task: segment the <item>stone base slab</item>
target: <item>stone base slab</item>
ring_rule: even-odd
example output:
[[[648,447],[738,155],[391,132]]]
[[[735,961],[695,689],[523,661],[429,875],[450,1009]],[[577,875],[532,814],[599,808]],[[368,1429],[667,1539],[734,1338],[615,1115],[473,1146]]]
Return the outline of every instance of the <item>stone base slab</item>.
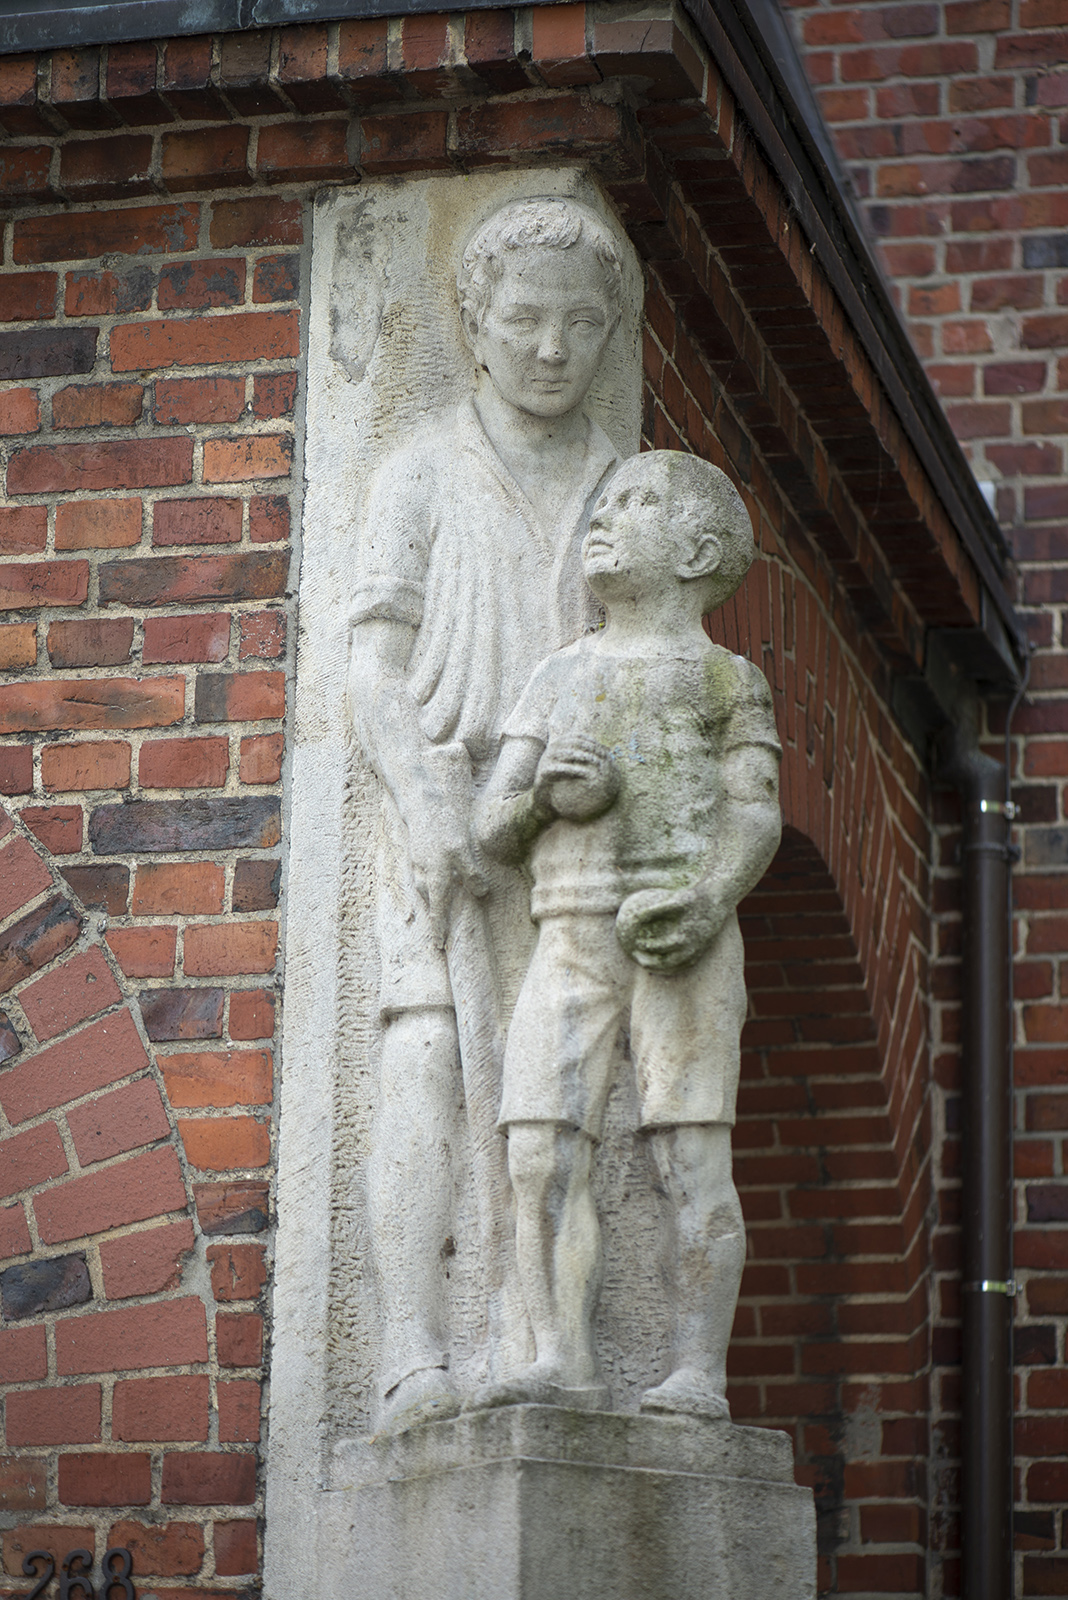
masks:
[[[342,1441],[336,1448],[321,1533],[325,1600],[492,1600],[814,1600],[816,1589],[815,1513],[812,1493],[794,1484],[791,1440],[783,1433],[691,1418],[580,1413],[542,1406],[518,1406],[420,1427],[402,1436]]]

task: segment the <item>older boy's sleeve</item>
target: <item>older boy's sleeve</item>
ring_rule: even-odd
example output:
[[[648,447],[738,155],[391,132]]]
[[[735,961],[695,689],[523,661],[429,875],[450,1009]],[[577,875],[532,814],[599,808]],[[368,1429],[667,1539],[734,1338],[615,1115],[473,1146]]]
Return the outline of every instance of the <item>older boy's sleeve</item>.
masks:
[[[735,683],[723,746],[725,752],[745,746],[760,745],[780,757],[782,752],[775,721],[771,691],[765,676],[755,664],[743,657],[734,657],[737,667]]]
[[[360,531],[349,617],[352,626],[370,620],[394,621],[419,626],[423,613],[425,577],[433,538],[433,522],[429,507],[432,497],[429,465],[404,452],[399,459],[392,456],[375,475]]]
[[[547,745],[549,737],[549,725],[556,699],[556,679],[558,675],[554,656],[550,657],[536,668],[518,702],[502,729],[501,739],[525,738]]]

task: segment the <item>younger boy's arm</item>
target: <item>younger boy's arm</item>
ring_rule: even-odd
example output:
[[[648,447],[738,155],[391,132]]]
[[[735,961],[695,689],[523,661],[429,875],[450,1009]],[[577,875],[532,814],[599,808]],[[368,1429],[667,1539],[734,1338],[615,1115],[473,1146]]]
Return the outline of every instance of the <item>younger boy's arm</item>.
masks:
[[[514,863],[525,858],[538,834],[552,817],[535,800],[534,781],[539,759],[545,746],[534,738],[505,736],[497,764],[484,794],[475,809],[475,834],[485,851],[498,860]]]
[[[579,736],[551,739],[546,747],[536,738],[505,735],[498,763],[476,815],[476,833],[485,851],[498,859],[513,862],[524,859],[542,829],[560,816],[574,822],[590,821],[614,804],[619,788],[619,777],[611,752],[592,740]]]
[[[709,947],[738,903],[757,885],[775,854],[782,831],[778,794],[781,750],[776,730],[771,695],[766,679],[754,664],[737,660],[737,672],[732,705],[724,733],[720,764],[725,790],[714,839],[709,839],[704,869],[693,883],[673,892],[641,891],[624,900],[617,917],[617,934],[624,949],[640,964],[655,970],[674,971],[693,963]]]
[[[747,745],[731,751],[725,759],[727,787],[720,828],[706,872],[692,884],[670,893],[657,890],[641,891],[625,899],[617,916],[617,935],[624,949],[640,964],[653,970],[676,971],[696,961],[716,938],[728,916],[760,880],[775,854],[782,830],[778,798],[778,752],[764,745]]]

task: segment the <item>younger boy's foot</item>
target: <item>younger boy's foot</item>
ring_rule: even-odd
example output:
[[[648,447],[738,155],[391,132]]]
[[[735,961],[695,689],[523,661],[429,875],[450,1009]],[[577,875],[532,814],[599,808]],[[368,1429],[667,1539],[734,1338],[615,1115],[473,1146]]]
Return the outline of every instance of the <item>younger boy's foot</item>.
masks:
[[[714,1420],[730,1420],[730,1409],[727,1400],[716,1388],[707,1374],[691,1366],[678,1369],[658,1386],[645,1392],[639,1405],[643,1413],[671,1413],[695,1415]]]
[[[423,1423],[450,1419],[460,1414],[461,1402],[443,1368],[429,1368],[411,1373],[390,1391],[383,1406],[380,1431],[386,1433],[399,1434]]]
[[[479,1410],[526,1404],[550,1405],[574,1410],[599,1411],[610,1409],[610,1392],[607,1385],[602,1382],[576,1386],[560,1381],[564,1375],[551,1368],[534,1363],[510,1378],[483,1385],[465,1405],[465,1410]]]

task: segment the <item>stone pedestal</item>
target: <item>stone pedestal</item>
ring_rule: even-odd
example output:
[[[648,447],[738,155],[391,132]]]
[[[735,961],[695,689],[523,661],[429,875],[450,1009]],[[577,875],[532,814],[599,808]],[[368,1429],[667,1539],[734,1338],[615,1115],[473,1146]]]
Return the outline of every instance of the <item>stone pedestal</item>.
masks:
[[[343,1441],[336,1449],[321,1538],[323,1600],[487,1600],[814,1600],[816,1589],[815,1513],[811,1492],[794,1485],[791,1443],[784,1433],[687,1418],[582,1413],[523,1405],[425,1426],[400,1437]]]

